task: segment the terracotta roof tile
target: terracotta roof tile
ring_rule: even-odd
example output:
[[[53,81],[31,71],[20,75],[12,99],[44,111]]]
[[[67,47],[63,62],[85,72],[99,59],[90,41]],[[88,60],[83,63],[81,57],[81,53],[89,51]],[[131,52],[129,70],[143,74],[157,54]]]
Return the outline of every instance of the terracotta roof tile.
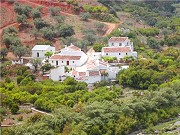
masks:
[[[62,55],[54,55],[49,59],[54,59],[67,60],[80,60],[81,56],[76,56]]]
[[[126,40],[127,39],[129,38],[127,37],[111,37],[109,40],[109,42],[122,42]]]
[[[100,66],[101,65],[108,66],[108,62],[107,62],[100,60],[99,61]]]
[[[131,49],[128,47],[103,47],[102,51],[105,52],[131,52]]]
[[[99,76],[100,74],[100,72],[98,71],[89,71],[89,76]]]

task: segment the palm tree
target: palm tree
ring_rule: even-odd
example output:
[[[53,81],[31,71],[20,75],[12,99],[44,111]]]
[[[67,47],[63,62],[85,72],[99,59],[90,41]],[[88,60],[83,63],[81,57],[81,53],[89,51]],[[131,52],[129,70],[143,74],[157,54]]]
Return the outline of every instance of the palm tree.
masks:
[[[49,56],[50,58],[53,54],[53,52],[46,52],[45,55],[49,60]]]

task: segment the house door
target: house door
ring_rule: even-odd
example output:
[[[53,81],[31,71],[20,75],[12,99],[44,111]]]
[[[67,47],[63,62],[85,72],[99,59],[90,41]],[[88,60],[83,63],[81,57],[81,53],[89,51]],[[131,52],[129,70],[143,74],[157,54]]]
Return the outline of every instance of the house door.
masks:
[[[67,65],[69,65],[69,61],[67,61]]]

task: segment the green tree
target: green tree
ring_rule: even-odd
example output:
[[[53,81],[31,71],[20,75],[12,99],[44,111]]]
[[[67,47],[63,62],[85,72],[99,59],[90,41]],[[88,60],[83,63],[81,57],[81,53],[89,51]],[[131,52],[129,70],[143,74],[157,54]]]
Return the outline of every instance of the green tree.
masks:
[[[36,72],[39,65],[41,65],[41,60],[39,59],[32,59],[31,62],[34,67],[34,72]]]
[[[102,29],[106,26],[105,25],[104,23],[97,22],[96,21],[95,26],[98,32],[103,32],[104,30]]]
[[[44,75],[44,72],[48,71],[52,68],[51,64],[48,63],[46,64],[42,66],[41,65],[41,69]]]
[[[57,15],[59,16],[54,16],[55,20],[59,23],[63,23],[65,19],[65,17],[63,16]]]
[[[40,18],[41,18],[41,13],[38,9],[34,9],[31,11],[31,15],[33,19]]]
[[[71,43],[75,44],[77,41],[77,39],[72,36],[69,36],[65,38],[62,38],[62,41],[64,45],[70,45]]]
[[[17,104],[13,103],[10,108],[12,114],[16,114],[18,112],[19,108],[19,106]]]
[[[5,44],[7,49],[11,48],[9,47],[21,45],[21,42],[19,38],[15,35],[4,34],[2,38],[3,43]]]
[[[99,43],[95,43],[93,46],[93,48],[95,51],[96,52],[101,52],[101,50],[104,46],[104,45]]]
[[[3,30],[4,35],[5,34],[17,34],[18,32],[18,30],[14,27],[9,27]]]
[[[91,17],[90,13],[86,12],[87,13],[81,13],[80,16],[81,20],[85,21],[89,21],[87,20]]]
[[[40,32],[35,28],[33,29],[32,29],[31,33],[34,37],[36,41],[39,35],[40,37]]]
[[[35,20],[34,18],[34,24],[37,30],[38,29],[39,30],[43,28],[43,27],[47,27],[48,25],[45,21],[40,18],[36,18]]]
[[[84,35],[83,38],[83,39],[88,41],[89,43],[89,45],[93,45],[96,41],[97,38],[96,35],[89,33],[88,33]]]
[[[43,34],[43,37],[48,40],[53,40],[56,35],[54,31],[53,32],[52,28],[48,27],[43,27],[41,30]]]
[[[52,16],[56,16],[59,15],[60,11],[60,8],[56,7],[50,7],[49,10]]]
[[[22,14],[23,15],[17,15],[17,22],[20,23],[22,24],[20,25],[25,25],[27,23],[27,19],[26,15]]]
[[[64,25],[58,25],[56,29],[57,31],[57,36],[58,36],[66,38],[67,36],[71,36],[75,34],[73,27],[74,26],[71,26],[66,24],[62,24]]]
[[[53,52],[46,52],[45,55],[48,59],[49,58],[53,55]]]
[[[27,18],[30,17],[30,12],[31,14],[32,7],[28,5],[24,5],[17,2],[14,4],[14,11],[19,15],[23,15],[24,14]]]
[[[154,49],[158,49],[159,47],[159,43],[152,37],[148,37],[147,42],[147,43],[149,46],[150,47]]]
[[[14,54],[20,59],[21,59],[21,57],[27,54],[28,50],[28,48],[23,46],[13,46],[13,48],[12,49]]]

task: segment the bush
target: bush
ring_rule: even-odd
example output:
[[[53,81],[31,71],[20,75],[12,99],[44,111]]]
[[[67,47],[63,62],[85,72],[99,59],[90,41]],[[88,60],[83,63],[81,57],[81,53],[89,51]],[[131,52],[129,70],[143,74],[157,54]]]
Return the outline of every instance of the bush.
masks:
[[[10,109],[12,114],[16,114],[18,112],[19,108],[19,106],[18,105],[14,103],[14,104],[11,105]]]
[[[5,108],[0,107],[0,113],[1,115],[5,115],[6,113],[6,112]]]
[[[23,116],[20,116],[16,119],[19,121],[23,121]]]
[[[81,20],[85,21],[89,21],[87,20],[92,16],[88,13],[81,13],[80,16]]]
[[[58,25],[56,28],[57,33],[56,31],[57,36],[64,37],[64,38],[70,36],[74,35],[75,33],[73,28],[74,27],[66,24],[62,24],[64,25]]]
[[[158,35],[160,31],[158,30],[160,29],[154,28],[145,28],[147,29],[143,28],[138,29],[138,31],[143,35],[144,35],[148,37],[149,36],[153,36]]]
[[[73,100],[68,100],[66,104],[68,105],[66,106],[73,107],[75,103]]]
[[[102,44],[96,43],[93,45],[93,50],[94,48],[95,52],[101,52],[102,47],[104,47],[104,45]]]
[[[84,5],[83,7],[86,12],[93,13],[104,13],[108,11],[108,9],[104,6],[94,6],[88,5]]]
[[[59,23],[63,23],[65,19],[65,17],[63,16],[54,16],[55,20]]]
[[[180,43],[180,33],[179,35],[177,34],[173,35],[171,35],[165,36],[165,43],[170,46],[176,45]]]
[[[112,14],[104,13],[95,13],[91,15],[94,16],[92,17],[100,21],[107,22],[112,22],[113,23],[118,22],[117,18],[115,18]]]
[[[6,77],[5,80],[6,83],[10,83],[11,81],[12,80],[8,77]]]
[[[95,26],[97,30],[97,31],[102,32],[103,32],[103,27],[104,29],[105,25],[104,23],[97,22],[96,21]]]
[[[48,40],[53,40],[56,36],[55,32],[51,29],[53,28],[45,27],[41,29],[42,34],[43,32],[43,37]]]
[[[50,7],[49,10],[52,16],[57,16],[60,12],[60,8],[56,7]]]
[[[41,117],[42,119],[42,114],[41,113],[37,113],[35,114],[28,119],[28,122],[33,123],[40,121]]]
[[[102,59],[111,63],[112,62],[118,59],[116,58],[118,57],[114,57],[106,56],[104,57],[102,57]]]
[[[118,29],[116,29],[112,31],[108,36],[108,38],[114,37],[118,37],[123,35],[123,33]]]
[[[20,83],[23,79],[23,77],[21,76],[17,76],[17,84],[21,84]]]

